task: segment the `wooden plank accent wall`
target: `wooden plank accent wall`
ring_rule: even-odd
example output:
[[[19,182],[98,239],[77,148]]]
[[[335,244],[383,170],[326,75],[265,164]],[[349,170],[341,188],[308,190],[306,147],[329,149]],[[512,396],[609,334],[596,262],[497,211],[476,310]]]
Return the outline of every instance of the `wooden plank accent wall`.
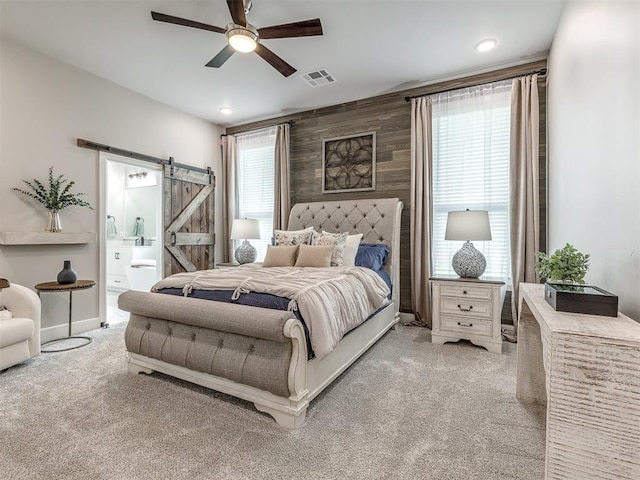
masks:
[[[405,96],[422,95],[512,78],[519,75],[546,68],[546,60],[535,62],[472,76],[337,105],[298,113],[277,118],[226,128],[226,134],[236,134],[290,120],[295,122],[291,129],[290,165],[291,169],[291,203],[368,198],[399,197],[404,203],[401,231],[400,295],[400,311],[411,312],[410,281],[410,243],[411,179],[410,146],[411,132],[410,103],[405,101]],[[377,139],[377,178],[375,191],[348,193],[322,193],[322,139],[357,134],[376,130]],[[546,137],[541,134],[540,141],[545,143],[540,150],[546,154]],[[545,103],[541,100],[541,117]]]
[[[547,156],[547,113],[546,109],[547,99],[547,94],[546,77],[539,80],[538,84],[539,102],[539,188],[540,212],[539,220],[540,224],[539,245],[540,251],[547,252]]]

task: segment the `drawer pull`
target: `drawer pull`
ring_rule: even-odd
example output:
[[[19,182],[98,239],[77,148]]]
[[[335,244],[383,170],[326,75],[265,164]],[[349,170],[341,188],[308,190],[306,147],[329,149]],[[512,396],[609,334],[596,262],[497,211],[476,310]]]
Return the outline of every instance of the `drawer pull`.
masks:
[[[470,305],[468,308],[469,309],[463,308],[459,303],[457,306],[461,311],[468,312],[472,310],[473,306]]]
[[[465,291],[464,289],[462,293],[466,295],[467,293],[466,289]]]
[[[473,327],[473,325],[474,324],[470,323],[457,322],[459,326],[466,327]]]

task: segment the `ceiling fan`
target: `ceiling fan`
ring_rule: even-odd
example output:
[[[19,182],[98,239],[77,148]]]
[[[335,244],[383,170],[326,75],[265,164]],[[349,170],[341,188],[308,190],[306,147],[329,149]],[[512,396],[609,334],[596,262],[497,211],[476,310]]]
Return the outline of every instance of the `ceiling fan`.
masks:
[[[251,0],[226,0],[233,21],[223,28],[161,13],[151,11],[153,20],[226,34],[228,44],[215,57],[205,65],[209,67],[220,68],[236,51],[247,52],[254,51],[283,75],[287,78],[297,70],[269,49],[259,42],[264,39],[285,38],[311,36],[318,36],[323,34],[320,18],[261,28],[257,28],[247,22],[246,15],[251,8]]]

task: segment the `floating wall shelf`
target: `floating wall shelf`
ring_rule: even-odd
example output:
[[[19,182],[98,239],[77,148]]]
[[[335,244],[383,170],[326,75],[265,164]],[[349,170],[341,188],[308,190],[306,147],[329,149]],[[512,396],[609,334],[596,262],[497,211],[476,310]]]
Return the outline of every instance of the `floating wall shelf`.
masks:
[[[0,232],[0,245],[47,245],[70,244],[94,244],[97,240],[97,236],[95,232],[88,232],[72,233],[62,232],[58,233],[42,232]]]

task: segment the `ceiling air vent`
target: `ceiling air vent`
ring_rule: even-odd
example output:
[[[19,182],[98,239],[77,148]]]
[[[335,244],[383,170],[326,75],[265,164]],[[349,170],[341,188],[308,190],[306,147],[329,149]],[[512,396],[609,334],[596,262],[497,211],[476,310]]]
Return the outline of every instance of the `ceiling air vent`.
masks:
[[[332,83],[336,82],[334,76],[329,73],[326,69],[322,69],[310,72],[300,75],[310,86],[315,87],[323,86]]]

